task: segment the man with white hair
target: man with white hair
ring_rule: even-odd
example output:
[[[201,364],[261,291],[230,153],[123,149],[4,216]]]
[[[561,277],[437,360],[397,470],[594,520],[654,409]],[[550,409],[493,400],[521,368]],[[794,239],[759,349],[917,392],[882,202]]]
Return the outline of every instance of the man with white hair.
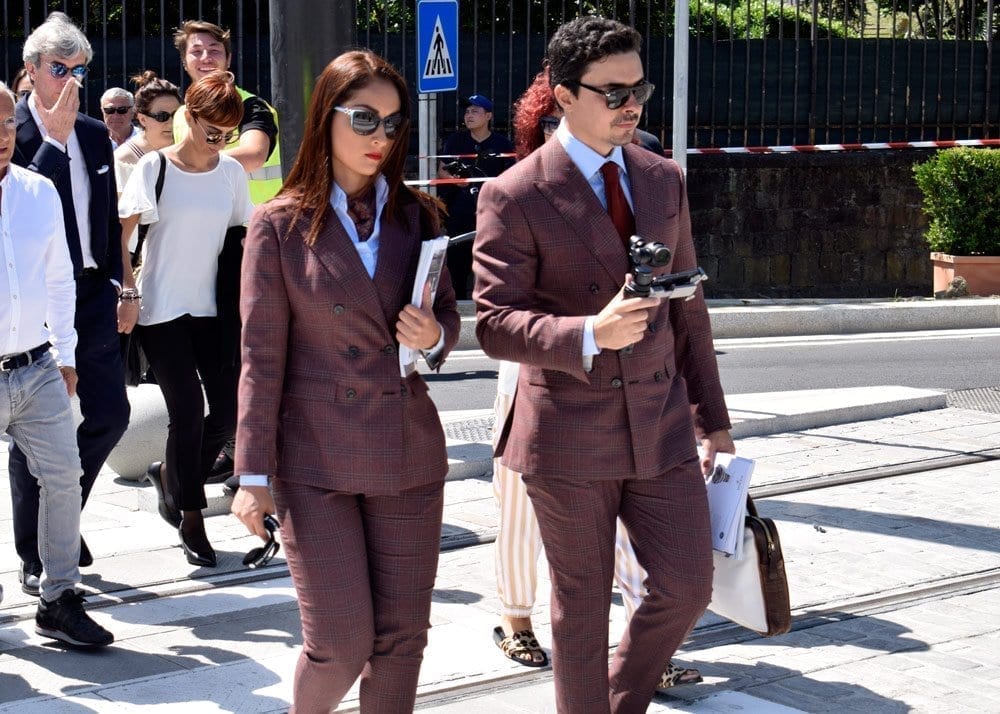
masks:
[[[112,144],[115,149],[140,132],[139,128],[134,125],[133,121],[135,117],[134,96],[125,89],[118,87],[113,87],[106,90],[102,96],[100,102],[101,109]]]
[[[43,485],[38,517],[44,575],[36,617],[36,633],[80,647],[97,647],[109,645],[115,638],[87,615],[75,586],[79,583],[80,457],[75,443],[70,397],[76,389],[75,352],[77,336],[73,326],[76,290],[58,193],[50,180],[10,163],[15,149],[15,95],[0,81],[0,259],[7,269],[0,272],[0,432],[7,433],[25,454],[35,478]]]
[[[127,427],[129,415],[117,327],[118,302],[138,300],[135,290],[121,291],[123,268],[113,155],[106,125],[79,112],[79,87],[94,53],[88,40],[64,13],[54,12],[25,39],[23,61],[34,86],[32,93],[15,106],[17,142],[12,161],[53,181],[60,197],[66,238],[76,283],[76,369],[79,376],[78,393],[83,420],[76,433],[82,470],[80,504],[85,504],[101,467]],[[38,595],[43,567],[38,538],[39,486],[24,452],[16,446],[11,449],[10,469],[15,547],[21,559],[20,578],[23,592]],[[81,537],[79,545],[79,565],[91,565],[92,557]]]

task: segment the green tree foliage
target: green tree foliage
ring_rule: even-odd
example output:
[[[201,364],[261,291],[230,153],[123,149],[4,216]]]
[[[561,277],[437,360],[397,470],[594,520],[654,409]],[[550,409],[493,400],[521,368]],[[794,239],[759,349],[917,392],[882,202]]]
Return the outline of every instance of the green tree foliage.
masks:
[[[885,14],[897,17],[897,34],[922,39],[1000,40],[1000,2],[989,2],[985,0],[877,0],[879,6]],[[993,20],[989,21],[989,8],[992,4]]]

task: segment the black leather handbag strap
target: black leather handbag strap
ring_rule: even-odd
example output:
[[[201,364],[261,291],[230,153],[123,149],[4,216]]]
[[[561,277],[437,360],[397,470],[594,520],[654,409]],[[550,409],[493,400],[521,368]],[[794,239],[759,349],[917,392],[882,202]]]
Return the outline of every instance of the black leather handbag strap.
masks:
[[[157,205],[161,195],[164,182],[166,166],[166,159],[161,150],[157,150],[156,153],[159,159],[159,168],[155,188],[155,198]],[[132,259],[132,265],[133,269],[138,266],[141,256],[141,252],[150,224],[147,224],[138,226],[138,233],[137,244]]]

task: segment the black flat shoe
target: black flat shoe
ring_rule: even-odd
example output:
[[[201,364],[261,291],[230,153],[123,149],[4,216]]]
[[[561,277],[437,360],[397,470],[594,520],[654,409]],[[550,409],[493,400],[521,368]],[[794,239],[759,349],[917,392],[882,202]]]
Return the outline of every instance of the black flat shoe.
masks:
[[[158,500],[158,512],[161,517],[174,528],[178,528],[181,524],[182,516],[181,512],[177,509],[169,506],[166,501],[166,495],[163,486],[160,474],[161,466],[161,462],[153,462],[147,470],[146,475],[146,480],[150,482],[156,491]]]
[[[207,541],[201,544],[196,545],[186,542],[183,529],[179,528],[178,531],[182,548],[189,564],[200,567],[216,567],[217,561],[215,551]],[[197,549],[201,549],[200,553]]]

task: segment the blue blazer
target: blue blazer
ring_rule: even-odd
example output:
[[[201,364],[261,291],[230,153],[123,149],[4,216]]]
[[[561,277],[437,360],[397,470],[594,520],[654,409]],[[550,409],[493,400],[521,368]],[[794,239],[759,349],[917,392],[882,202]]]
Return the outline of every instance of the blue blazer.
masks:
[[[75,124],[75,131],[81,146],[87,169],[91,192],[89,212],[91,252],[99,268],[108,278],[121,282],[123,273],[120,224],[118,218],[113,152],[106,125],[79,112]],[[26,100],[22,99],[16,106],[16,147],[13,158],[14,163],[36,172],[48,178],[55,184],[61,199],[66,229],[67,240],[75,274],[79,275],[83,269],[82,256],[74,209],[68,155],[50,143],[45,142],[32,116]]]

